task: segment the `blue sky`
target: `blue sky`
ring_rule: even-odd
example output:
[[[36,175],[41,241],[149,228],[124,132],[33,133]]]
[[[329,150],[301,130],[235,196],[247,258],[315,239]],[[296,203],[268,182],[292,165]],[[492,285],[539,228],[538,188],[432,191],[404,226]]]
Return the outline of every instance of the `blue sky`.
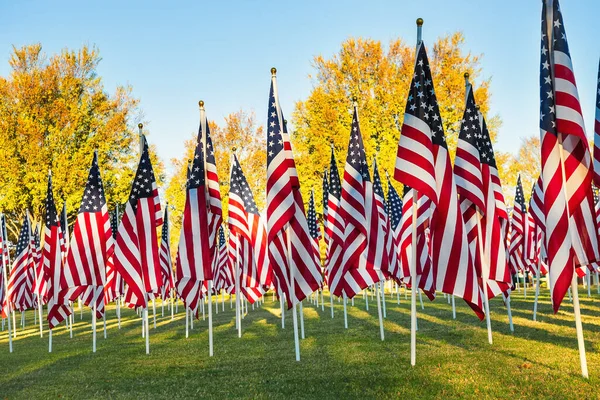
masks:
[[[402,37],[409,43],[416,40],[415,18],[422,17],[425,21],[423,38],[427,45],[439,36],[459,30],[466,36],[465,49],[483,55],[483,77],[492,77],[492,112],[500,115],[504,123],[498,137],[497,150],[516,152],[522,137],[538,135],[539,104],[538,80],[541,0],[478,1],[474,0],[384,1],[225,1],[168,2],[144,1],[48,2],[0,0],[0,76],[10,71],[7,62],[13,47],[40,41],[48,54],[64,48],[77,48],[84,44],[97,45],[103,59],[98,69],[109,92],[120,84],[130,84],[139,99],[151,134],[149,140],[157,145],[161,156],[167,161],[182,154],[184,141],[198,128],[198,99],[205,99],[208,117],[220,123],[226,115],[241,108],[255,112],[260,123],[264,125],[271,66],[277,66],[280,96],[284,113],[291,114],[294,102],[307,97],[313,85],[307,75],[313,72],[310,61],[317,53],[329,57],[338,51],[341,43],[350,36],[369,37],[387,43],[393,38]],[[563,0],[561,3],[588,134],[592,136],[599,50],[600,24],[596,21],[600,11],[600,0]]]

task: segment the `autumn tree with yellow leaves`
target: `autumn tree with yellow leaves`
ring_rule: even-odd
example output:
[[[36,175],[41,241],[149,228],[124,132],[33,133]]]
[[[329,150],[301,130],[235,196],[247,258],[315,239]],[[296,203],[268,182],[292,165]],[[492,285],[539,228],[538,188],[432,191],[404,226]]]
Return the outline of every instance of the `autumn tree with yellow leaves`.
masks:
[[[0,78],[0,210],[7,215],[7,226],[11,239],[15,239],[25,211],[29,209],[34,220],[41,220],[46,195],[48,170],[52,169],[54,194],[60,210],[64,199],[67,203],[67,209],[72,221],[79,207],[93,153],[96,149],[107,199],[111,208],[116,203],[123,203],[127,200],[138,154],[138,137],[136,130],[138,100],[134,98],[130,87],[118,86],[112,94],[106,91],[96,69],[101,59],[97,49],[85,46],[78,50],[64,50],[58,54],[47,56],[39,43],[14,49],[9,61],[11,69],[9,76]],[[162,177],[162,165],[153,155],[160,181]]]

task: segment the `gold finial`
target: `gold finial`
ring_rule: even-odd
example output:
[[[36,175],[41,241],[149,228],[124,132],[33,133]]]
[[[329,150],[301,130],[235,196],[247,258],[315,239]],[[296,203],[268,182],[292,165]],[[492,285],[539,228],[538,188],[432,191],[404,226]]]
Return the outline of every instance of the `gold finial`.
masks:
[[[275,76],[277,72],[277,70],[274,66],[273,68],[272,66],[271,71],[272,76]]]
[[[329,141],[332,146],[334,142],[333,138],[330,138]]]
[[[422,18],[417,18],[416,23],[418,27],[419,25],[419,27],[423,25],[423,21],[424,22]]]
[[[287,125],[287,121],[285,118],[283,122],[284,122],[284,125]]]
[[[198,102],[200,108],[203,108],[204,106],[204,102],[205,101],[201,100]]]
[[[140,124],[139,122],[138,127],[140,130],[143,128],[143,124],[141,123]]]
[[[192,163],[192,159],[188,159],[188,164],[191,164]]]
[[[470,77],[470,74],[467,72],[464,73],[464,78],[467,79]]]
[[[238,149],[235,147],[236,146],[232,147],[232,151],[234,152]]]
[[[352,99],[353,102],[357,102],[357,96],[353,96]]]

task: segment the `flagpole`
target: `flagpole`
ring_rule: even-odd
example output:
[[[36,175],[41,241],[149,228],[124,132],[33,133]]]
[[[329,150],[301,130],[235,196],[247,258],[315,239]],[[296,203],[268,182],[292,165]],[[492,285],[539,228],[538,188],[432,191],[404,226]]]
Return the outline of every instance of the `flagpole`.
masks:
[[[96,298],[93,299],[92,321],[93,341],[93,353],[97,352],[96,351],[96,347],[97,339],[96,334],[97,336],[97,331],[96,324],[97,326],[96,315],[97,306],[96,303]]]
[[[238,332],[238,337],[241,338],[241,317],[240,312],[241,312],[240,308],[241,304],[240,298],[241,294],[240,290],[239,267],[239,259],[240,255],[239,248],[239,242],[236,242],[236,251],[235,274],[235,280],[236,300],[235,298],[236,304],[236,324]],[[230,236],[232,233],[230,230]]]
[[[143,312],[143,333],[145,333],[146,345],[146,354],[150,354],[149,339],[148,313],[148,294],[144,289],[145,305]],[[139,122],[138,127],[139,143],[140,159],[143,153],[143,138],[142,134],[143,124]]]
[[[577,276],[575,269],[573,272],[571,286],[572,298],[575,320],[577,338],[579,351],[582,376],[588,378],[588,372],[581,318],[578,290]],[[557,132],[559,148],[562,177],[563,193],[565,197],[566,209],[567,217],[570,218],[568,207],[568,198],[564,159],[563,144],[563,140],[561,132]],[[548,26],[548,22],[553,23],[553,4],[551,0],[544,0],[546,7],[546,27],[550,45],[553,46],[553,33],[552,26]],[[554,58],[550,50],[549,55],[552,78],[554,81]]]
[[[213,331],[212,308],[212,280],[208,280],[208,316],[209,350],[209,356],[213,357]],[[199,103],[200,115],[200,122],[202,130],[202,137],[203,155],[204,159],[203,161],[205,167],[206,165],[206,133],[207,123],[205,113],[204,105],[204,101],[200,99]],[[211,269],[213,269],[214,261],[216,254],[213,254],[213,258],[212,262]],[[215,244],[215,249],[218,247]],[[215,237],[215,242],[216,244],[216,235]]]
[[[479,251],[480,260],[482,268],[482,287],[484,298],[484,309],[486,317],[486,322],[488,334],[488,341],[491,345],[493,343],[491,323],[489,308],[488,285],[489,266],[485,255],[483,238],[481,226],[481,210],[477,209],[476,211],[477,231],[478,240],[477,247]],[[469,72],[464,73],[465,83],[465,97],[467,97],[471,86],[469,82]]]
[[[540,286],[540,277],[541,257],[541,253],[538,257],[536,273],[536,283],[535,296],[533,314],[533,321],[536,321],[537,311],[538,305],[538,301]],[[537,231],[537,226],[536,229]]]
[[[291,256],[292,247],[291,242],[291,230],[289,226],[288,226],[286,234],[287,248],[287,255],[289,270],[289,287],[290,299],[287,300],[292,302],[293,325],[294,331],[294,337],[295,349],[296,361],[300,361],[299,337],[298,336],[298,320],[296,310],[296,305],[294,301],[295,295],[295,287],[293,266],[294,266]]]

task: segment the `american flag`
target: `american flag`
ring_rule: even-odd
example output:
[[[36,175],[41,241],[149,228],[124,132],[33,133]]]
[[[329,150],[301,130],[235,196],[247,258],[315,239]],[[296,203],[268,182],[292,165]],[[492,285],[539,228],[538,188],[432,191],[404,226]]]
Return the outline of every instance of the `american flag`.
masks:
[[[215,275],[215,282],[214,286],[216,291],[223,290],[230,294],[235,285],[234,273],[229,262],[229,258],[226,239],[223,227],[221,226],[219,230],[219,237],[218,258],[217,267]]]
[[[34,292],[37,298],[38,305],[41,304],[47,304],[49,296],[48,288],[50,276],[49,275],[49,271],[45,268],[41,261],[42,252],[40,246],[40,237],[38,225],[36,223],[35,229],[31,234],[31,244],[32,260],[35,270],[35,277]]]
[[[400,273],[400,256],[399,252],[400,248],[402,211],[403,205],[402,200],[392,184],[389,176],[387,177],[388,189],[388,196],[387,201],[388,213],[390,221],[390,230],[391,244],[388,244],[389,258],[389,272],[391,277],[398,283],[400,283],[398,277]]]
[[[263,294],[262,286],[270,285],[270,272],[266,252],[266,228],[265,221],[260,215],[252,192],[236,156],[234,155],[230,184],[229,203],[229,229],[230,243],[235,249],[235,265],[239,266],[240,282],[240,290],[252,304]]]
[[[379,257],[380,261],[380,268],[384,278],[390,277],[390,268],[391,266],[389,260],[390,254],[390,248],[392,245],[392,238],[389,218],[388,210],[378,168],[376,159],[373,160],[373,188],[374,198],[378,216],[377,220],[379,223],[378,229],[383,235],[380,239],[382,243],[378,248],[381,253]]]
[[[2,309],[2,315],[5,319],[9,313],[16,310],[21,311],[25,310],[33,306],[33,297],[32,288],[29,284],[28,280],[31,267],[30,222],[28,212],[24,218],[16,248],[16,254],[8,281],[6,292],[5,302]]]
[[[343,277],[346,295],[351,298],[367,287],[372,285],[380,280],[379,273],[382,259],[385,255],[385,237],[375,201],[375,196],[373,186],[368,168],[362,136],[359,125],[356,105],[353,113],[347,157],[345,165],[341,194],[340,215],[345,220],[344,243],[342,266],[344,273]]]
[[[477,271],[484,283],[484,290],[488,290],[488,298],[492,298],[501,293],[507,292],[511,286],[511,279],[506,257],[504,234],[504,225],[509,220],[505,205],[495,159],[493,148],[485,120],[478,110],[474,99],[472,86],[468,85],[466,106],[460,129],[454,170],[458,193],[461,197],[461,209],[468,239],[468,243],[475,243],[471,248],[471,256],[475,263]],[[482,238],[477,239],[477,217],[481,217],[481,226]],[[486,259],[484,263],[480,264],[478,246],[482,246]]]
[[[130,306],[139,307],[147,307],[147,293],[158,293],[162,280],[158,251],[157,229],[162,223],[162,215],[159,196],[145,136],[141,134],[142,146],[142,152],[132,187],[131,193],[119,226],[116,242],[114,262],[117,270],[127,285],[130,294],[126,300]]]
[[[321,231],[317,219],[315,207],[314,196],[314,190],[311,190],[309,201],[309,205],[307,215],[307,219],[309,230],[310,235],[314,242],[316,246],[317,251],[319,251],[319,241],[321,238]]]
[[[208,121],[205,117],[201,122],[199,128],[198,140],[203,143],[203,149],[205,157],[204,163],[205,181],[205,186],[207,198],[208,210],[208,224],[210,252],[212,265],[213,254],[217,251],[216,246],[216,238],[222,223],[222,207],[219,181],[216,164],[213,143],[210,134],[210,130]]]
[[[457,198],[457,187],[455,183],[449,154],[425,46],[422,41],[418,46],[416,63],[406,108],[402,134],[399,142],[397,163],[406,171],[399,176],[419,194],[417,213],[418,229],[417,250],[420,255],[420,265],[422,269],[419,285],[431,299],[436,290],[463,298],[481,319],[483,317],[480,290],[477,280],[477,274],[469,254],[467,234]],[[476,182],[477,172],[467,176],[464,185],[472,186],[471,179]],[[405,203],[407,214],[403,221],[409,221],[412,217],[412,208]],[[422,166],[420,170],[411,168],[411,164],[404,159],[412,160]],[[408,232],[404,230],[403,246],[407,246],[410,236],[406,237]],[[418,181],[420,175],[434,181],[426,183]],[[464,123],[462,128],[466,131],[472,127]],[[408,178],[415,171],[421,173]],[[405,199],[412,204],[412,196]],[[470,102],[475,103],[471,93]],[[413,180],[417,180],[417,186],[413,185]],[[457,154],[457,164],[461,162]],[[405,248],[402,254],[407,255]],[[472,119],[468,114],[465,118]]]
[[[310,235],[296,169],[288,133],[279,103],[276,87],[276,78],[273,69],[269,98],[267,137],[267,229],[269,248],[269,263],[273,266],[273,270],[279,289],[285,293],[289,308],[296,304],[321,287],[322,281],[319,252],[315,250]],[[294,282],[293,288],[290,284],[291,278]]]
[[[66,263],[67,252],[70,239],[68,224],[66,204],[66,201],[63,201],[63,207],[61,212],[60,219],[61,229],[63,233],[63,240],[61,243],[61,247],[63,250],[63,255],[64,263]]]
[[[104,287],[104,298],[105,304],[110,303],[123,293],[123,281],[121,275],[116,270],[114,263],[114,253],[107,259],[106,270],[106,279]],[[117,209],[112,213],[111,220],[111,229],[114,242],[116,240],[119,224],[118,206]]]
[[[49,173],[47,195],[45,205],[44,244],[42,255],[42,260],[43,268],[47,271],[49,276],[48,285],[48,318],[49,329],[53,329],[57,325],[68,317],[71,312],[67,304],[64,303],[60,297],[61,284],[64,279],[62,249],[61,250],[62,231],[60,225],[59,218],[54,201],[52,185],[52,178]]]
[[[167,298],[174,287],[174,282],[172,266],[172,261],[170,247],[170,231],[168,213],[169,204],[167,203],[165,207],[165,211],[164,213],[160,249],[159,256],[162,276],[161,295],[162,299]]]
[[[345,222],[341,214],[341,182],[335,157],[333,145],[332,147],[329,174],[329,182],[327,198],[327,217],[325,227],[325,235],[327,239],[325,270],[327,282],[330,292],[339,297],[342,295],[344,286],[342,262],[342,258],[344,243]]]
[[[557,312],[570,285],[576,263],[582,265],[593,263],[598,257],[598,243],[596,223],[593,217],[592,194],[590,189],[592,178],[592,162],[586,135],[561,11],[557,0],[551,0],[543,3],[541,20],[542,26],[540,76],[540,130],[542,154],[542,176],[545,212],[546,236],[554,312]]]
[[[114,251],[114,241],[110,218],[106,201],[96,153],[94,155],[80,206],[74,226],[65,265],[64,278],[65,285],[61,289],[60,298],[62,303],[73,301],[81,295],[85,303],[92,307],[96,303],[96,314],[99,319],[104,315],[104,285],[106,281],[107,269]],[[87,297],[81,294],[88,292]]]
[[[328,190],[329,184],[327,174],[327,169],[325,169],[323,173],[322,193],[323,199],[323,217],[324,233],[323,231],[325,243],[327,243],[328,239],[326,227],[326,224],[328,212],[328,200],[329,188]]]
[[[202,143],[198,142],[196,147],[193,161],[186,185],[186,200],[182,220],[181,232],[176,261],[176,291],[191,311],[196,315],[201,292],[202,281],[213,280],[210,247],[210,235],[208,221],[207,198],[206,198],[204,162]]]
[[[525,258],[524,246],[526,234],[526,224],[528,223],[527,214],[521,180],[519,175],[517,182],[514,204],[510,226],[510,242],[508,252],[509,262],[514,274],[518,271],[525,272],[526,265]]]

